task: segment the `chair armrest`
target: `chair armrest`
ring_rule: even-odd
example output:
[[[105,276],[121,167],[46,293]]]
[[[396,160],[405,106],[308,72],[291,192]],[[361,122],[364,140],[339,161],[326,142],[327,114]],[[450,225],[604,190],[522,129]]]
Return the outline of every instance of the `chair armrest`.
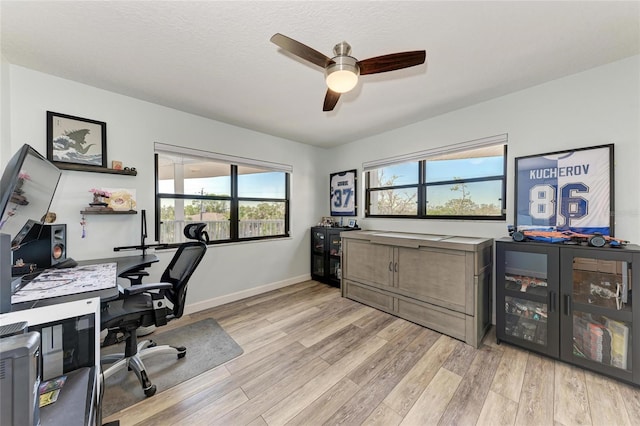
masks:
[[[171,283],[151,283],[149,284],[142,284],[124,288],[123,291],[125,296],[134,295],[150,291],[151,290],[161,290],[173,288]]]
[[[132,285],[138,285],[142,283],[142,278],[150,275],[149,274],[149,273],[145,271],[130,271],[119,275],[120,278],[124,278],[129,279]]]

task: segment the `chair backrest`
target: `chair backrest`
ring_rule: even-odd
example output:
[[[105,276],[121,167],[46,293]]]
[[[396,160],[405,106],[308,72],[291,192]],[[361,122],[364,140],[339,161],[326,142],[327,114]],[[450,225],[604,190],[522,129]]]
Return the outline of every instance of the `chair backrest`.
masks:
[[[208,237],[204,231],[205,224],[197,223],[186,225],[184,232],[186,237],[199,240],[185,242],[179,246],[171,261],[165,270],[161,278],[161,282],[172,283],[172,288],[165,293],[165,297],[173,304],[173,314],[175,318],[179,318],[183,315],[187,290],[187,285],[190,278],[204,256],[207,250],[207,246],[204,241],[208,241]]]

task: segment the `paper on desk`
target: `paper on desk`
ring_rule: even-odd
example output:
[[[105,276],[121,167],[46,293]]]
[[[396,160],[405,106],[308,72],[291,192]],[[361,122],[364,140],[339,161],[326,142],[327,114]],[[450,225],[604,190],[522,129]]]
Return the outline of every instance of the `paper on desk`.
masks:
[[[37,277],[23,287],[12,296],[11,302],[12,304],[93,291],[108,289],[116,286],[117,263],[108,263],[88,265],[64,269],[48,269],[44,271]]]

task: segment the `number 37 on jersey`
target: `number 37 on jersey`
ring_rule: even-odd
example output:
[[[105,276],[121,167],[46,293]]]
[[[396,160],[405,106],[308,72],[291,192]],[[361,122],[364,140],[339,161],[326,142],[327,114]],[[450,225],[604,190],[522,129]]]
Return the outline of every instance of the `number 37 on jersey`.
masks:
[[[356,216],[356,189],[356,171],[354,170],[329,175],[330,177],[330,207],[332,216]]]

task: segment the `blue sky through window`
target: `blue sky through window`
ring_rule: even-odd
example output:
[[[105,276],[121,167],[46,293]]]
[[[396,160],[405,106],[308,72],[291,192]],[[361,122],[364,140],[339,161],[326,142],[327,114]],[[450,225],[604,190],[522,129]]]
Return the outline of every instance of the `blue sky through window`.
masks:
[[[428,183],[433,182],[453,180],[457,178],[466,179],[479,177],[503,175],[504,164],[502,155],[495,157],[469,158],[434,161],[427,161],[426,172],[426,180]]]
[[[269,172],[241,175],[239,177],[239,196],[244,197],[285,198],[285,180],[283,172]],[[230,176],[219,176],[217,177],[185,179],[185,185],[184,194],[189,195],[211,194],[222,195],[230,195]],[[159,193],[175,193],[174,186],[174,180],[159,180]]]

